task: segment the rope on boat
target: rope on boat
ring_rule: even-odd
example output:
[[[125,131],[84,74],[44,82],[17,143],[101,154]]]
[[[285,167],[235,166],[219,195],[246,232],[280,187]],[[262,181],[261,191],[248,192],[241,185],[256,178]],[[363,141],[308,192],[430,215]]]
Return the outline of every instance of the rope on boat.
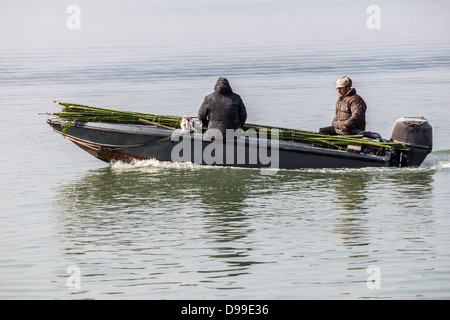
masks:
[[[63,132],[56,129],[52,129],[56,132],[64,137],[66,137],[73,142],[93,149],[100,150],[103,148],[114,148],[114,151],[131,148],[141,147],[159,143],[162,143],[170,140],[174,137],[179,137],[194,132],[194,130],[187,132],[182,132],[176,135],[172,135],[153,141],[144,142],[139,144],[127,145],[118,145],[102,143],[98,143],[94,142],[71,135]]]
[[[94,142],[71,135],[66,133],[61,133],[63,132],[56,130],[58,129],[52,129],[56,132],[69,139],[70,141],[79,143],[80,144],[88,146],[91,146],[95,148],[101,149],[101,147],[122,148],[128,148],[137,147],[147,144],[145,143],[130,145],[117,145],[102,143],[102,144]]]

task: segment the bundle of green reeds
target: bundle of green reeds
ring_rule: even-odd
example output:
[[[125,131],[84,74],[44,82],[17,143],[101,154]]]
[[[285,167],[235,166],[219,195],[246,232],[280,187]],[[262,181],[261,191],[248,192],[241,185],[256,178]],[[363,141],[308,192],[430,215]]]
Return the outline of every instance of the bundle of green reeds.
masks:
[[[361,146],[361,151],[365,148],[370,148],[374,150],[378,150],[395,149],[403,151],[409,151],[410,149],[405,143],[389,141],[382,139],[371,139],[365,138],[363,134],[351,135],[329,135],[306,131],[290,129],[279,129],[279,139],[281,140],[312,144],[321,147],[325,147],[335,149],[344,149],[350,146]],[[254,129],[258,131],[262,129],[271,130],[270,126],[246,125],[243,129]],[[277,128],[271,128],[276,130]]]
[[[49,113],[67,121],[72,121],[101,122],[131,124],[139,124],[148,123],[174,129],[179,128],[183,118],[176,116],[168,116],[108,109],[70,103],[54,101],[64,107],[60,112]],[[243,130],[254,129],[257,133],[261,130],[266,130],[268,138],[274,129],[278,130],[280,140],[291,141],[310,144],[335,149],[344,149],[350,146],[361,146],[361,148],[370,148],[374,150],[384,151],[387,149],[396,149],[404,151],[408,151],[409,149],[406,144],[388,141],[380,139],[376,140],[364,138],[362,134],[356,135],[342,135],[334,136],[321,134],[313,132],[289,129],[276,128],[249,124],[244,126]]]
[[[182,118],[174,116],[167,116],[144,113],[125,111],[108,109],[83,105],[56,101],[54,102],[64,106],[60,112],[50,113],[50,115],[54,115],[64,120],[69,121],[103,122],[112,123],[135,124],[141,124],[145,121],[173,128],[180,128]]]

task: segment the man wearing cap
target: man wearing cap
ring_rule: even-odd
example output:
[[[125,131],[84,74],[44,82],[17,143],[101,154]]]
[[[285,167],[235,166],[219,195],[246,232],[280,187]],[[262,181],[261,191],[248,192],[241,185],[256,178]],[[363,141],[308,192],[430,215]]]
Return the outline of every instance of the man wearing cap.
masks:
[[[240,96],[232,91],[232,90],[227,79],[223,77],[219,77],[216,82],[214,89],[214,92],[206,96],[198,112],[198,117],[201,122],[202,120],[203,125],[208,126],[208,129],[218,129],[224,138],[226,135],[226,129],[233,129],[235,130],[240,128],[244,125],[247,118],[247,113],[243,102]]]
[[[348,76],[344,76],[337,80],[336,89],[338,92],[339,97],[336,103],[336,114],[332,122],[332,126],[330,127],[320,128],[319,132],[326,134],[353,134],[359,131],[364,131],[366,126],[365,115],[367,107],[365,101],[360,96],[356,94],[356,90],[352,86],[352,81]]]

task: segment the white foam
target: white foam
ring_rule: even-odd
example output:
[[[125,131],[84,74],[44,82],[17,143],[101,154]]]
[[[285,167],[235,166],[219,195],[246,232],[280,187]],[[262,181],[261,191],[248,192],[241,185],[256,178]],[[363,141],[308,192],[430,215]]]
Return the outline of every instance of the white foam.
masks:
[[[148,160],[115,161],[110,162],[110,168],[116,172],[134,170],[138,169],[139,170],[150,171],[169,168],[176,169],[223,169],[223,166],[203,165],[187,162],[186,163],[166,161],[161,161],[154,159],[146,159]],[[356,168],[310,168],[288,169],[278,169],[281,171],[321,173],[340,173],[361,172],[365,172],[369,173],[374,172],[392,172],[396,170],[406,171],[407,170],[415,171],[419,170],[433,170],[446,169],[450,168],[450,160],[445,159],[443,162],[436,158],[432,159],[427,159],[422,166],[413,168],[374,167]],[[230,167],[225,167],[229,169],[254,170],[261,170],[254,168]]]
[[[146,160],[135,160],[124,162],[126,161],[114,161],[110,162],[110,166],[112,170],[117,171],[139,169],[144,168],[194,168],[200,166],[193,163],[179,163],[167,161],[161,161],[154,159],[148,159]]]
[[[440,162],[431,166],[430,168],[433,169],[437,170],[442,169],[446,169],[450,168],[450,160],[448,161],[446,161]]]

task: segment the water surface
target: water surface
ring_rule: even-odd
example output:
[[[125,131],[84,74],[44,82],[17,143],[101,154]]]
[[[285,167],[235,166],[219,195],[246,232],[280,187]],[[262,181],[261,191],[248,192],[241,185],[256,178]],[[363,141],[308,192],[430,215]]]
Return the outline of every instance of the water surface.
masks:
[[[449,299],[449,178],[450,172],[449,79],[448,2],[439,1],[379,1],[381,29],[367,29],[369,2],[335,1],[198,1],[180,1],[79,1],[81,29],[67,29],[69,3],[10,1],[0,3],[0,108],[2,119],[0,246],[0,297],[8,299]],[[56,100],[135,111],[177,115],[195,115],[205,95],[210,93],[218,76],[226,76],[247,107],[249,122],[313,130],[330,124],[337,95],[334,89],[335,80],[346,73],[368,104],[368,127],[387,138],[396,119],[405,116],[426,116],[434,128],[434,151],[420,168],[407,168],[279,171],[275,176],[262,176],[259,170],[205,167],[151,162],[107,164],[95,159],[51,130],[40,112],[59,111]],[[72,289],[68,281],[72,265],[80,270],[80,289]],[[380,271],[381,287],[370,289],[369,279],[374,269]]]

